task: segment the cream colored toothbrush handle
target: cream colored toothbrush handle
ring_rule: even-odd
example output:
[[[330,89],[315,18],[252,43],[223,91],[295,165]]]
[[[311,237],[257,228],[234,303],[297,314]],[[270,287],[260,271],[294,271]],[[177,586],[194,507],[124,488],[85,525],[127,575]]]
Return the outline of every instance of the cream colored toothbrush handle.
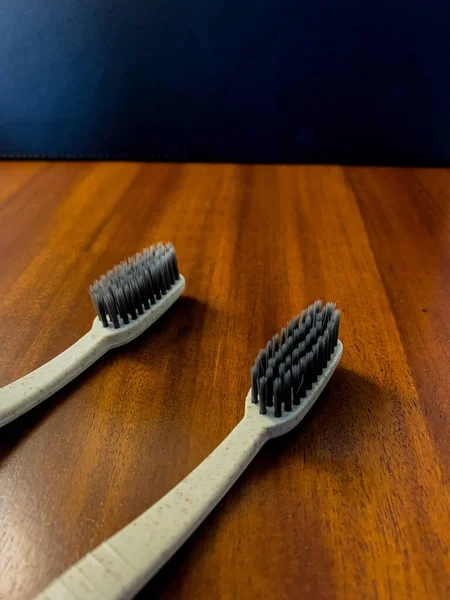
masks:
[[[92,364],[108,350],[108,344],[104,336],[93,328],[69,348],[42,366],[18,380],[0,389],[0,427],[10,422],[39,404],[72,380]]]
[[[169,291],[149,309],[128,324],[122,324],[120,328],[116,329],[111,326],[104,328],[97,316],[94,320],[91,330],[78,341],[61,354],[26,376],[0,389],[0,427],[10,422],[42,402],[75,378],[110,349],[120,346],[133,340],[154,323],[179,297],[185,289],[185,278],[180,274],[179,279]]]
[[[37,600],[125,600],[134,597],[180,547],[215,507],[255,456],[267,439],[264,428],[244,418],[223,442],[192,472],[165,496],[149,509],[70,568],[38,595]]]

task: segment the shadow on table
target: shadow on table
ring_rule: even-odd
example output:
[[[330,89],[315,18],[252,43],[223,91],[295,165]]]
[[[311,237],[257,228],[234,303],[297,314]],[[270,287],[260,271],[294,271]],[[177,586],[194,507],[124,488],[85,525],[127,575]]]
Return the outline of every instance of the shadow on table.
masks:
[[[211,313],[214,309],[192,297],[183,296],[172,306],[146,331],[135,340],[126,345],[109,351],[88,369],[59,391],[36,407],[2,428],[0,435],[0,465],[5,458],[38,427],[44,423],[63,403],[72,401],[75,395],[94,378],[101,375],[101,371],[105,366],[105,361],[114,359],[118,353],[130,360],[141,362],[147,362],[145,347],[149,348],[154,356],[161,348],[161,353],[167,352],[167,348],[176,347],[178,352],[182,353],[184,347],[188,340],[192,341],[192,335],[201,335],[203,321],[207,313]]]
[[[290,433],[267,443],[225,497],[208,518],[174,556],[142,591],[136,598],[175,598],[180,592],[180,582],[197,568],[199,558],[209,551],[214,543],[216,535],[220,535],[221,525],[238,506],[239,502],[250,502],[256,485],[262,490],[267,483],[267,477],[290,462],[291,468],[302,470],[309,467],[320,470],[321,463],[358,461],[360,451],[368,438],[384,426],[383,422],[390,419],[388,414],[395,410],[395,404],[402,400],[390,390],[381,387],[372,380],[344,368],[338,368],[329,384],[314,407],[301,423]]]

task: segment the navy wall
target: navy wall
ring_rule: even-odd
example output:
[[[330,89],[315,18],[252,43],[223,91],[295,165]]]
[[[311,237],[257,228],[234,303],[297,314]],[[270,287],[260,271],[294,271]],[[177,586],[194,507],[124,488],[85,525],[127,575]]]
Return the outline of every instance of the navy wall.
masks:
[[[450,163],[450,4],[447,0],[373,1],[299,0],[4,0],[0,4],[0,156],[52,156],[119,157],[146,159],[349,162],[354,163],[435,164]]]

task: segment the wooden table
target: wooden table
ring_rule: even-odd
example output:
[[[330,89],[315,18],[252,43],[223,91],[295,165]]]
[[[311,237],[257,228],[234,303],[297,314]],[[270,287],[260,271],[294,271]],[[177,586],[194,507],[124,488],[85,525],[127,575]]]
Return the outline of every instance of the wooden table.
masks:
[[[342,310],[341,337],[345,348],[342,363],[312,414],[294,432],[265,446],[252,465],[199,530],[147,587],[141,597],[196,600],[233,599],[422,599],[450,597],[450,441],[450,171],[418,169],[105,163],[5,163],[0,164],[0,385],[5,385],[54,357],[87,331],[95,314],[86,288],[94,279],[123,258],[158,240],[173,240],[187,284],[186,294],[161,320],[135,343],[109,354],[68,387],[0,432],[0,598],[30,599],[63,570],[154,503],[203,460],[240,420],[250,381],[249,369],[259,348],[292,316],[317,298],[336,301]]]

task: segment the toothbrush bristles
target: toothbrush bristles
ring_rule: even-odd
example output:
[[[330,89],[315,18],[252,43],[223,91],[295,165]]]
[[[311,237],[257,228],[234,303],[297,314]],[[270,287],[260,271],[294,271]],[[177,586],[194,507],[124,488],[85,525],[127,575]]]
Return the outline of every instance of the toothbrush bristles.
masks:
[[[276,334],[267,344],[266,348],[259,353],[252,370],[252,402],[259,405],[261,415],[267,413],[267,407],[274,407],[274,417],[281,417],[283,412],[289,412],[301,403],[318,379],[327,365],[337,345],[340,320],[340,312],[333,303],[327,303],[322,309],[322,302],[318,300],[289,322],[280,335]]]
[[[155,246],[151,246],[115,266],[91,285],[89,291],[98,315],[104,327],[112,326],[118,328],[129,323],[161,300],[180,278],[175,249],[171,243],[164,244],[160,242]]]

